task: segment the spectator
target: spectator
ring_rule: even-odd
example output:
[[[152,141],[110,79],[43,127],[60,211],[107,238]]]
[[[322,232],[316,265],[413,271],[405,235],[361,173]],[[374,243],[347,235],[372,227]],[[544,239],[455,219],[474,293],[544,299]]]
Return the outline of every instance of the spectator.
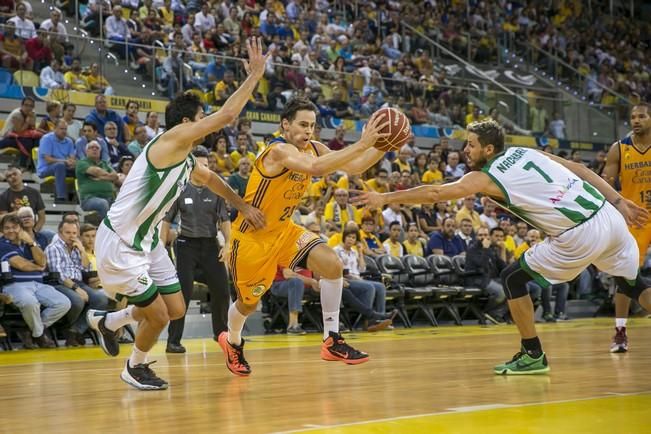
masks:
[[[63,108],[63,115],[62,119],[66,122],[68,126],[67,131],[68,136],[75,142],[79,137],[79,133],[82,127],[82,123],[78,120],[74,119],[74,117],[76,110],[76,106],[71,103],[64,103]]]
[[[53,8],[50,12],[50,18],[43,21],[40,25],[40,29],[50,32],[51,46],[56,59],[62,59],[65,49],[66,48],[74,46],[69,43],[66,26],[61,21],[61,11],[57,8]]]
[[[343,242],[334,248],[335,253],[338,255],[343,265],[345,286],[355,294],[372,294],[371,299],[374,312],[386,313],[386,288],[383,283],[379,282],[362,279],[361,274],[366,268],[363,252],[363,247],[359,237],[358,229],[351,229],[347,228],[343,233]]]
[[[402,229],[405,225],[405,219],[402,213],[402,205],[400,204],[390,203],[382,212],[382,217],[385,223],[385,232],[388,233],[390,229],[388,225],[392,222],[396,221],[400,224]]]
[[[103,95],[97,95],[95,98],[95,107],[86,118],[86,121],[94,123],[100,136],[106,136],[105,129],[106,124],[110,121],[114,122],[117,127],[117,141],[124,144],[124,125],[122,120],[118,113],[113,110],[107,109],[106,97]]]
[[[76,169],[76,175],[78,182],[78,192],[81,202],[81,206],[84,211],[95,211],[101,221],[104,219],[115,197],[115,189],[114,184],[118,183],[119,179],[118,175],[106,161],[100,159],[101,147],[97,141],[93,140],[86,145],[86,158],[77,162]]]
[[[34,97],[24,97],[20,107],[11,111],[8,116],[0,133],[3,138],[0,142],[0,149],[7,147],[12,147],[20,150],[22,155],[21,160],[21,165],[27,166],[27,161],[31,161],[31,151],[33,147],[38,146],[39,140],[42,135],[36,128],[36,117],[34,112],[35,102]]]
[[[479,286],[488,296],[488,300],[483,310],[486,314],[490,315],[491,319],[503,320],[506,313],[506,297],[499,274],[507,267],[506,251],[503,240],[504,234],[501,228],[497,227],[490,230],[490,236],[488,228],[482,227],[477,231],[477,239],[467,248],[465,269],[468,274],[476,274],[468,278],[466,284]]]
[[[145,147],[149,142],[147,138],[147,132],[144,126],[136,126],[134,133],[134,138],[129,144],[127,148],[128,153],[132,154],[136,158],[141,154]],[[119,156],[125,155],[124,154]]]
[[[283,94],[283,87],[281,83],[277,82],[273,86],[272,90],[267,96],[268,105],[267,109],[271,111],[282,111],[288,99]]]
[[[100,145],[102,149],[101,156],[102,160],[109,161],[110,158],[109,147],[105,140],[98,136],[96,125],[91,122],[85,121],[81,130],[81,135],[75,143],[75,154],[77,161],[86,158],[86,145],[91,141],[97,141]]]
[[[465,174],[466,170],[466,165],[460,162],[460,155],[458,151],[453,151],[448,152],[447,160],[447,164],[445,172],[445,176],[446,180],[452,181],[456,180],[460,178]]]
[[[370,215],[362,216],[362,228],[360,231],[360,239],[365,245],[363,252],[368,255],[374,257],[386,254],[386,251],[382,243],[376,233],[376,222],[374,217]]]
[[[24,41],[16,34],[16,27],[14,23],[10,21],[5,24],[4,33],[1,37],[0,52],[3,67],[12,71],[19,69],[32,70],[33,66],[33,62],[29,57],[24,45]]]
[[[121,48],[125,43],[131,39],[130,30],[125,19],[123,18],[123,14],[121,6],[117,5],[112,8],[112,15],[107,18],[105,24],[105,30],[106,32],[105,37],[110,41],[115,42],[117,46]],[[127,57],[126,53],[122,50],[118,51],[122,56]],[[132,50],[132,45],[129,49],[130,53]]]
[[[126,114],[122,119],[124,123],[125,127],[125,134],[126,140],[130,140],[134,137],[135,133],[135,128],[138,126],[145,126],[140,120],[138,115],[139,111],[139,103],[133,100],[129,100],[126,104],[125,108]]]
[[[581,155],[580,151],[576,149],[575,149],[571,151],[571,161],[574,161],[572,162],[580,164],[584,165]]]
[[[145,127],[147,134],[148,141],[165,130],[159,126],[158,113],[154,112],[148,112],[146,118],[146,123]]]
[[[236,173],[234,173],[228,177],[228,183],[234,191],[236,191],[240,197],[244,197],[249,178],[252,165],[251,161],[247,158],[239,160],[237,167],[238,169]]]
[[[68,88],[63,74],[61,71],[61,62],[55,58],[49,65],[44,67],[41,71],[40,76],[40,86],[44,88],[51,89],[63,89]]]
[[[15,212],[24,207],[30,207],[38,218],[34,229],[37,233],[42,229],[46,221],[45,206],[41,195],[39,191],[31,187],[24,185],[23,180],[22,171],[16,166],[10,165],[5,173],[5,177],[6,181],[10,186],[0,194],[0,215]]]
[[[495,203],[491,201],[487,198],[483,198],[484,200],[484,205],[483,210],[480,216],[481,224],[486,227],[490,230],[499,225],[496,212],[496,207]]]
[[[123,181],[129,173],[134,162],[133,156],[129,155],[120,157],[117,168],[118,175],[120,178],[120,185]]]
[[[214,88],[214,94],[215,104],[220,106],[224,104],[229,97],[234,93],[239,86],[238,82],[234,80],[234,72],[231,70],[226,70],[224,74],[223,79],[216,84]]]
[[[420,236],[420,232],[416,223],[410,223],[408,229],[407,233],[407,237],[403,243],[404,250],[406,254],[424,257],[425,246]]]
[[[463,219],[469,219],[471,222],[473,231],[477,231],[481,227],[482,223],[480,215],[474,208],[476,198],[475,195],[465,197],[463,203],[463,207],[457,212],[456,217],[456,223],[459,225]]]
[[[238,165],[241,158],[245,156],[254,164],[256,158],[253,152],[248,151],[248,136],[246,132],[242,132],[237,134],[237,149],[230,153],[231,160],[234,165]]]
[[[340,87],[335,87],[332,92],[332,98],[327,104],[334,112],[334,117],[342,119],[356,119],[356,117],[353,110],[347,102],[343,100],[343,91]]]
[[[536,101],[535,106],[530,108],[529,113],[530,127],[531,131],[535,134],[541,134],[547,130],[549,121],[547,113],[543,105],[542,99],[538,98]]]
[[[318,280],[314,279],[311,272],[306,269],[299,268],[295,271],[279,266],[276,276],[270,288],[271,293],[275,296],[288,299],[288,308],[289,314],[288,321],[287,334],[300,335],[307,334],[298,321],[299,316],[302,311],[302,302],[304,291],[306,287],[312,288],[316,292],[320,291]]]
[[[456,233],[457,236],[462,239],[466,246],[466,249],[475,239],[475,233],[473,229],[472,221],[468,218],[464,218],[459,221],[458,225],[458,229]]]
[[[427,246],[427,254],[445,255],[451,257],[462,254],[466,251],[466,244],[459,236],[455,234],[456,224],[454,219],[448,217],[443,222],[442,229],[439,231],[432,234]]]
[[[17,35],[24,40],[30,39],[36,36],[36,29],[33,21],[26,16],[27,10],[27,6],[21,2],[16,5],[16,15],[8,20],[8,23],[13,23],[15,26]]]
[[[505,234],[505,244],[509,261],[510,261],[513,256],[515,249],[515,242],[512,235],[510,235],[512,231],[512,223],[511,218],[507,215],[502,215],[499,219],[499,225],[503,230]]]
[[[215,145],[215,150],[211,154],[215,159],[216,169],[216,173],[223,177],[227,177],[231,175],[235,167],[231,159],[230,154],[227,153],[227,138],[221,135],[217,137]],[[243,159],[240,159],[240,162],[245,161],[249,162],[249,169],[250,167],[250,160],[247,158]]]
[[[518,247],[525,243],[527,239],[527,235],[529,228],[527,223],[523,221],[518,221],[516,224],[516,233],[513,237],[516,248],[516,253]],[[520,255],[515,254],[515,259],[518,259]]]
[[[367,98],[365,102],[362,104],[360,112],[363,117],[369,117],[376,111],[380,108],[380,104],[378,103],[376,93],[370,93]]]
[[[82,73],[81,63],[79,58],[73,58],[71,68],[64,75],[64,79],[67,85],[66,87],[72,90],[82,92],[90,92],[90,88],[87,81],[85,76]]]
[[[45,134],[54,130],[56,122],[60,119],[61,115],[61,104],[56,101],[50,101],[46,103],[46,114],[41,121],[38,126],[38,130],[44,134]]]
[[[343,149],[347,145],[344,139],[345,133],[345,129],[343,125],[336,127],[334,136],[327,144],[328,148],[334,151]]]
[[[389,225],[389,237],[383,244],[387,255],[388,254],[400,258],[404,255],[404,247],[400,242],[400,238],[402,230],[402,226],[401,222],[397,221],[392,221]]]
[[[210,6],[208,2],[204,2],[201,7],[201,11],[195,14],[194,25],[195,30],[203,35],[206,32],[215,28],[216,24],[214,16],[210,14],[209,9]]]
[[[32,209],[28,205],[20,208],[15,212],[20,221],[21,227],[40,247],[43,251],[47,246],[54,235],[54,232],[47,230],[40,231],[36,230],[35,219],[35,215]]]
[[[565,122],[562,118],[558,112],[553,112],[553,120],[549,124],[549,131],[551,136],[557,139],[566,139],[566,127]]]
[[[97,93],[107,95],[113,95],[113,89],[108,81],[101,73],[99,67],[98,63],[92,63],[90,69],[90,73],[86,76],[86,80],[89,87],[89,91],[93,93]]]
[[[421,207],[418,217],[419,226],[424,233],[429,236],[435,231],[440,230],[442,222],[442,219],[439,219],[436,214],[433,210],[431,205],[423,203]]]
[[[17,216],[13,214],[6,214],[0,222],[3,236],[0,240],[0,260],[9,262],[13,282],[3,285],[3,292],[9,296],[14,304],[20,311],[31,332],[31,336],[26,336],[24,343],[26,349],[35,348],[32,338],[40,348],[54,348],[55,344],[46,334],[47,327],[53,324],[67,313],[71,306],[69,300],[50,286],[43,284],[43,272],[46,267],[46,259],[42,249],[30,236],[27,232],[22,230]],[[46,308],[41,311],[41,306]]]
[[[37,173],[40,178],[51,176],[55,176],[55,203],[67,203],[68,199],[68,192],[66,182],[66,176],[74,176],[74,169],[76,164],[75,151],[75,147],[72,141],[67,135],[67,124],[64,120],[59,120],[54,131],[43,136],[40,143],[37,168]]]
[[[341,228],[350,220],[355,221],[359,221],[359,216],[356,210],[352,205],[348,203],[349,197],[348,191],[341,189],[336,189],[334,193],[334,201],[327,204],[325,208],[324,215],[326,223],[334,224],[336,227]]]
[[[412,169],[411,164],[409,161],[413,154],[409,146],[403,146],[400,150],[398,154],[398,158],[392,163],[392,171],[397,172],[401,172],[406,171],[412,174]]]
[[[384,193],[389,192],[388,179],[389,177],[387,169],[379,169],[376,176],[374,178],[369,180],[366,184],[370,189],[379,193]]]
[[[465,118],[465,125],[467,126],[474,122],[478,122],[482,120],[484,118],[481,114],[480,109],[477,105],[473,106],[472,110]]]
[[[25,48],[30,58],[33,62],[33,66],[38,73],[46,66],[49,65],[52,59],[52,52],[50,46],[51,45],[50,38],[44,30],[40,29],[36,32],[35,36],[29,39],[25,43]]]
[[[592,171],[601,176],[606,163],[606,154],[602,149],[596,153],[595,157],[588,166]]]
[[[67,222],[63,219],[58,226],[58,235],[46,249],[45,253],[50,271],[59,273],[61,284],[55,288],[71,300],[69,318],[72,325],[66,333],[66,346],[85,345],[83,335],[88,329],[86,313],[88,309],[107,310],[109,300],[103,293],[92,288],[83,282],[82,273],[88,269],[90,263],[84,247],[79,237],[79,223]]]

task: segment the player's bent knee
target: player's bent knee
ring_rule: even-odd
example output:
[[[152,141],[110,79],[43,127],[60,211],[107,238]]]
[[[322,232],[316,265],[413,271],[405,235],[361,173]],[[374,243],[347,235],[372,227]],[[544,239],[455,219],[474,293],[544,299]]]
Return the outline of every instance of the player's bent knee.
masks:
[[[240,300],[238,299],[236,302],[236,307],[239,312],[243,315],[247,316],[256,311],[258,303],[257,299],[254,303],[250,304],[246,304]]]
[[[505,295],[508,300],[516,299],[528,295],[526,284],[532,280],[525,270],[522,269],[518,261],[515,261],[503,270],[500,274]]]
[[[620,292],[634,300],[638,300],[640,296],[646,289],[651,288],[651,282],[644,278],[638,273],[638,274],[634,282],[626,279],[622,277],[614,277],[617,284],[618,290]]]

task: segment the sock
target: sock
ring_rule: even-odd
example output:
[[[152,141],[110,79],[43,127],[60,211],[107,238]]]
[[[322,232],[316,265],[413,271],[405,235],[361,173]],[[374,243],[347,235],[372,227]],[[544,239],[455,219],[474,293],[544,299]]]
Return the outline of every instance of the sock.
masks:
[[[241,334],[244,324],[246,320],[246,316],[242,315],[237,308],[236,303],[232,303],[228,311],[228,342],[234,345],[238,346],[242,344]]]
[[[616,328],[619,328],[626,327],[627,323],[627,318],[616,318]]]
[[[138,322],[133,319],[132,313],[134,306],[132,305],[126,308],[116,312],[111,312],[106,315],[105,323],[105,327],[110,330],[115,331],[124,326],[130,324],[135,324]]]
[[[341,277],[337,279],[321,279],[319,283],[320,285],[320,298],[323,316],[324,329],[323,340],[327,339],[330,331],[337,333],[339,332],[339,309],[341,301],[343,286],[343,278]]]
[[[136,365],[145,363],[147,360],[147,352],[142,351],[137,348],[135,344],[133,346],[132,353],[130,357],[128,362],[130,367],[135,367]]]
[[[528,355],[534,358],[538,358],[542,355],[542,351],[541,342],[537,336],[529,339],[521,339],[521,343]]]

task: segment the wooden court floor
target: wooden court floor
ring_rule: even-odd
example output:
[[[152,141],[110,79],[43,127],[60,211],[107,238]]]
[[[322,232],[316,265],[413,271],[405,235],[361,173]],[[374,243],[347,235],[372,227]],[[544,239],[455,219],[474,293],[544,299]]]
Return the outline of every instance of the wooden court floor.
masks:
[[[621,434],[651,433],[651,319],[634,319],[629,323],[630,353],[619,356],[608,353],[612,320],[579,320],[540,326],[541,336],[552,370],[548,376],[506,377],[492,375],[492,365],[509,359],[517,349],[519,341],[514,326],[399,329],[373,334],[357,333],[347,335],[350,342],[370,353],[371,361],[356,367],[319,360],[319,335],[249,337],[245,352],[254,372],[250,378],[233,377],[225,368],[219,347],[208,339],[184,341],[189,351],[186,355],[165,355],[161,343],[153,350],[154,369],[171,383],[167,391],[140,392],[118,380],[125,358],[108,359],[98,348],[0,352],[0,433],[274,433],[278,432],[351,433],[596,433]],[[130,345],[121,348],[124,357],[130,353]]]

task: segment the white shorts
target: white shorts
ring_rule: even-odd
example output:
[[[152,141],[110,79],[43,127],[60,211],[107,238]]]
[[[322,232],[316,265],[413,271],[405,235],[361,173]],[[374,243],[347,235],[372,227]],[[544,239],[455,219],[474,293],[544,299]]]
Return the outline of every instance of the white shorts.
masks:
[[[130,303],[136,304],[140,302],[145,302],[152,299],[156,293],[167,294],[179,292],[180,286],[175,268],[164,247],[159,243],[151,253],[134,250],[129,246],[114,232],[102,223],[99,227],[96,235],[95,248],[98,275],[105,291],[112,296],[126,296]]]
[[[638,273],[639,261],[639,251],[635,240],[630,233],[623,217],[608,201],[593,217],[578,226],[567,231],[556,237],[548,237],[542,242],[533,246],[522,255],[520,262],[523,268],[528,271],[537,282],[546,285],[571,281],[592,263],[600,270],[617,277],[622,277],[629,280],[635,280]]]

